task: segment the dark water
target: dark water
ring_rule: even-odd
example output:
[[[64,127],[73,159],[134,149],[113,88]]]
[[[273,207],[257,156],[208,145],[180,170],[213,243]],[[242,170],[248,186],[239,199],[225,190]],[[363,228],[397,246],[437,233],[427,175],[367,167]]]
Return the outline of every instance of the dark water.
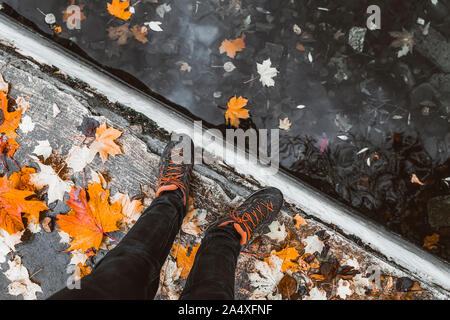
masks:
[[[145,87],[182,107],[195,116],[221,129],[225,128],[224,110],[220,108],[234,95],[249,98],[250,120],[241,121],[243,128],[277,128],[280,119],[289,118],[292,124],[291,129],[280,133],[282,166],[302,179],[355,208],[364,215],[379,222],[420,246],[424,244],[425,237],[437,233],[440,237],[439,242],[428,250],[450,261],[450,178],[450,124],[450,69],[415,49],[402,58],[396,57],[399,49],[390,45],[394,39],[389,32],[418,28],[417,18],[423,18],[439,36],[436,42],[436,51],[450,39],[450,0],[439,0],[436,6],[430,1],[333,1],[329,0],[289,1],[251,0],[199,1],[151,0],[131,1],[136,13],[126,22],[110,15],[106,8],[107,1],[19,0],[6,0],[6,12],[77,52],[81,52],[141,89]],[[350,28],[366,26],[366,8],[373,4],[379,4],[382,13],[381,30],[366,31],[363,51],[354,50],[348,43]],[[108,30],[129,23],[128,29],[151,21],[161,21],[162,32],[148,30],[145,44],[130,35],[122,44],[111,38]],[[272,87],[262,87],[255,65],[269,58],[279,72]],[[63,11],[71,4],[81,5],[84,16],[79,30],[69,30],[63,19]],[[234,59],[220,53],[219,48],[223,40],[239,38],[244,33],[246,48],[236,54]],[[157,13],[161,4],[170,4],[171,10],[162,17]],[[46,24],[44,14],[53,13],[57,19],[54,25]],[[222,66],[231,61],[236,68],[227,73]],[[423,185],[410,182],[415,174]],[[295,23],[302,29],[300,35],[293,31]],[[190,71],[180,70],[184,62],[190,66]],[[440,51],[450,61],[450,51]],[[55,33],[55,26],[61,26],[61,33]]]

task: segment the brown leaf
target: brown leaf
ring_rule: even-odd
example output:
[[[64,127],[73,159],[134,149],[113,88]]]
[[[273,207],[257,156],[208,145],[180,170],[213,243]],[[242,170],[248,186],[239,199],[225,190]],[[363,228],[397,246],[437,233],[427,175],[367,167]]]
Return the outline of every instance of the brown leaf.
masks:
[[[282,295],[283,298],[290,298],[297,290],[297,282],[294,278],[289,275],[285,274],[278,284],[278,290]]]
[[[148,42],[147,36],[148,32],[148,30],[146,26],[144,26],[134,25],[131,29],[131,31],[133,34],[136,40],[137,40],[142,43],[144,43]]]
[[[440,235],[436,233],[434,233],[434,234],[430,236],[426,236],[424,239],[424,242],[423,247],[429,250],[431,250],[437,247],[438,242],[439,244]]]
[[[109,27],[108,30],[108,35],[110,39],[115,40],[116,40],[118,45],[123,45],[127,43],[129,37],[133,35],[133,34],[129,29],[129,23],[126,23],[122,25],[117,27]]]

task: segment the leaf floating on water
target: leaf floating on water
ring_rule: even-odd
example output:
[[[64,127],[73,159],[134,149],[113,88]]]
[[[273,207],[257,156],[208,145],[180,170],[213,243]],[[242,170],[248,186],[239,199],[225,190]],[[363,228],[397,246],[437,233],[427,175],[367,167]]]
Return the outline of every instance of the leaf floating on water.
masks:
[[[279,128],[282,130],[289,131],[291,128],[291,124],[290,120],[286,117],[286,118],[282,120],[283,119],[279,119]]]
[[[366,147],[364,148],[359,151],[358,151],[357,155],[364,153],[370,149]]]
[[[123,20],[127,20],[131,17],[132,13],[131,11],[126,11],[126,10],[129,6],[129,1],[125,1],[121,2],[121,0],[112,0],[112,3],[107,3],[107,9],[110,14],[114,16]]]
[[[160,32],[164,30],[159,26],[163,23],[162,22],[156,21],[151,21],[149,22],[145,22],[144,25],[146,25],[152,30],[156,32]]]
[[[226,72],[230,72],[234,70],[236,68],[234,64],[231,62],[226,62],[223,67]]]
[[[241,51],[245,48],[245,44],[244,40],[245,38],[245,34],[241,34],[243,35],[239,38],[233,40],[229,40],[227,39],[223,41],[219,49],[219,50],[221,54],[225,52],[226,52],[227,56],[231,58],[235,57],[236,53]]]
[[[247,105],[248,100],[242,97],[236,98],[238,97],[234,96],[229,101],[227,105],[228,109],[226,110],[225,117],[227,123],[230,123],[231,126],[238,127],[240,122],[240,119],[245,119],[249,118],[249,111],[243,108]]]
[[[275,85],[275,81],[273,79],[278,73],[279,71],[275,68],[271,67],[271,62],[270,58],[265,60],[264,60],[262,64],[257,63],[257,70],[260,76],[260,80],[264,86],[270,87]]]
[[[336,136],[338,137],[338,138],[344,141],[347,141],[349,138],[347,136],[343,135]]]
[[[412,174],[411,181],[411,183],[420,184],[418,185],[424,186],[424,183],[421,182],[419,178],[418,178],[416,174]]]

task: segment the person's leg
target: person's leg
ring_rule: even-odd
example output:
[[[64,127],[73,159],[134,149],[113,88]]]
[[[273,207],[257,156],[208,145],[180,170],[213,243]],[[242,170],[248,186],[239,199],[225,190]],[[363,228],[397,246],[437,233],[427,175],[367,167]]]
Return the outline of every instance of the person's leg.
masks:
[[[50,299],[144,299],[153,298],[158,288],[161,268],[169,253],[175,237],[178,232],[185,214],[188,203],[189,186],[192,167],[192,158],[193,147],[190,141],[180,136],[179,139],[168,144],[161,157],[160,169],[156,197],[149,208],[145,210],[136,223],[118,245],[105,256],[95,267],[91,274],[81,279],[80,289],[64,289],[51,296]],[[190,155],[190,159],[184,155]]]
[[[158,289],[160,269],[169,252],[175,237],[181,225],[184,207],[183,203],[179,196],[172,192],[167,192],[156,198],[117,246],[108,253],[94,268],[92,273],[81,279],[79,289],[71,289],[65,288],[53,295],[49,299],[143,299],[152,298]]]
[[[185,300],[229,300],[234,299],[235,272],[237,261],[241,248],[249,242],[253,234],[259,231],[275,219],[283,204],[283,196],[277,188],[265,188],[254,193],[248,198],[228,217],[219,221],[207,230],[194,260],[194,264],[188,277],[186,285],[180,297]]]

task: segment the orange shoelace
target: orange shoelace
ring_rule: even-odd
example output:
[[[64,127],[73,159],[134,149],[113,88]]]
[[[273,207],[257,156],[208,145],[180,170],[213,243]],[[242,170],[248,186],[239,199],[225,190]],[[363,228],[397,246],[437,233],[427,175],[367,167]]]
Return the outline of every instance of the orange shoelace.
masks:
[[[173,190],[177,188],[180,189],[183,195],[184,203],[186,203],[186,194],[185,196],[186,187],[181,180],[184,174],[182,170],[183,161],[182,150],[181,148],[175,148],[171,151],[171,155],[165,175],[163,175],[162,168],[160,168],[160,172],[158,180],[158,185],[160,186],[157,192],[157,197],[161,192],[169,190]],[[176,188],[163,188],[168,185],[176,186]]]
[[[257,207],[250,212],[245,212],[240,216],[238,216],[236,210],[230,211],[230,216],[233,221],[238,223],[246,228],[245,229],[246,235],[241,234],[244,243],[250,238],[255,228],[260,221],[267,217],[270,213],[274,211],[273,204],[270,200],[268,203],[261,202]],[[240,234],[240,229],[235,227]],[[263,212],[265,208],[265,213]]]

